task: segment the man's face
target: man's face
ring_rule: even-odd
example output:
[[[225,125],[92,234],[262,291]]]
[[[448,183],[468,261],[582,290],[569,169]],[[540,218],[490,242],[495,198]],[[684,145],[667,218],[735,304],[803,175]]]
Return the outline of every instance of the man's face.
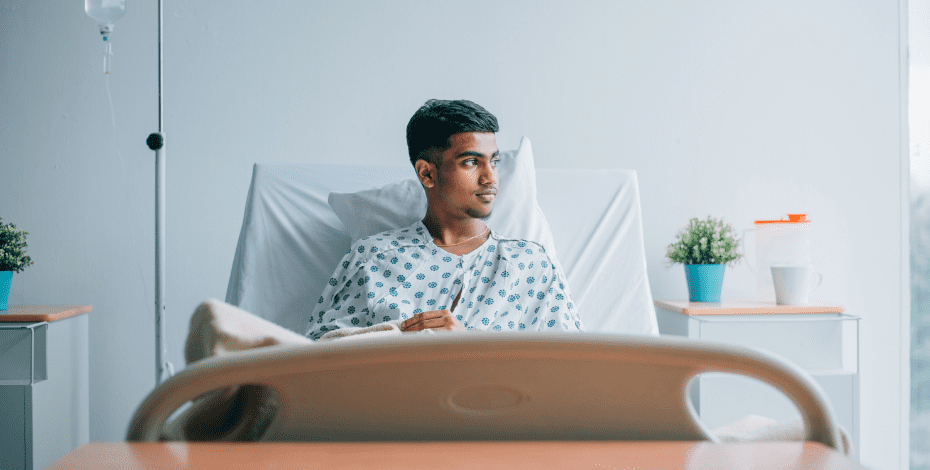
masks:
[[[497,165],[499,155],[494,132],[463,132],[451,136],[449,140],[450,146],[439,155],[442,163],[439,167],[435,189],[438,197],[433,206],[433,210],[443,211],[454,217],[487,218],[491,213],[498,189],[498,174]]]

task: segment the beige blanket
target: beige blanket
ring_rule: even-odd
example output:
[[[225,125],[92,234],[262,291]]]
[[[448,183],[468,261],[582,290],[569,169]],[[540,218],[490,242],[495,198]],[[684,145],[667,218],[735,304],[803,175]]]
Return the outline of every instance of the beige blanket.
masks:
[[[239,386],[213,392],[197,398],[189,408],[170,424],[163,435],[164,440],[205,440],[244,441],[258,438],[255,433],[273,412],[276,406],[259,386]],[[313,343],[310,339],[216,299],[209,299],[199,306],[192,316],[189,334],[185,347],[185,357],[188,365],[206,357],[221,356],[256,348],[278,345]],[[804,423],[799,419],[782,422],[759,416],[750,415],[738,421],[715,429],[711,432],[722,442],[795,441],[805,440]],[[402,334],[399,320],[369,327],[339,329],[326,334],[320,339],[341,341],[382,336],[398,336]],[[850,454],[851,446],[847,433],[840,429],[844,453]],[[430,329],[419,333],[433,333]]]

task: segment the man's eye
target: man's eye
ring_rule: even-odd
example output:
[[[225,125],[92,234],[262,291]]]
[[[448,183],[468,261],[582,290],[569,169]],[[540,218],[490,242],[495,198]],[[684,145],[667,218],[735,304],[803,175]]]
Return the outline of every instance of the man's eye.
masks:
[[[491,165],[496,167],[498,164],[500,160],[501,159],[494,159],[492,160],[491,161]]]
[[[467,165],[473,166],[477,164],[477,160],[475,159],[470,159],[463,162]]]

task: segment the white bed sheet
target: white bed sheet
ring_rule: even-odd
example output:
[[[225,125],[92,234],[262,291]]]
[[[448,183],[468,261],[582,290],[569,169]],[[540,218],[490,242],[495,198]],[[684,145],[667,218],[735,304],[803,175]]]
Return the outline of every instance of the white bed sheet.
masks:
[[[281,163],[255,164],[226,298],[227,302],[298,333],[304,332],[324,285],[351,243],[346,228],[327,204],[329,191],[351,192],[375,187],[413,176],[412,166],[390,167]],[[537,169],[538,201],[548,220],[555,240],[558,256],[568,279],[571,292],[587,330],[592,332],[659,335],[647,274],[642,231],[642,221],[636,172],[629,170]]]

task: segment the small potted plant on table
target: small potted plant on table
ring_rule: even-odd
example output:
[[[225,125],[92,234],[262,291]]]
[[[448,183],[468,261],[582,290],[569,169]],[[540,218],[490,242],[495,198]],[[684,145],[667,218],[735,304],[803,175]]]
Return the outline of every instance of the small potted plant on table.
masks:
[[[2,218],[0,218],[0,311],[5,311],[8,307],[8,301],[13,273],[22,271],[26,267],[33,263],[30,257],[26,255],[26,249],[27,245],[25,236],[28,232],[21,230],[17,230],[15,225],[2,223]]]
[[[667,257],[673,265],[679,263],[684,264],[689,293],[689,302],[719,302],[726,264],[738,261],[743,256],[738,251],[739,241],[733,237],[734,232],[732,226],[709,216],[704,221],[693,217],[689,222],[688,227],[676,234],[676,241],[667,247]]]

